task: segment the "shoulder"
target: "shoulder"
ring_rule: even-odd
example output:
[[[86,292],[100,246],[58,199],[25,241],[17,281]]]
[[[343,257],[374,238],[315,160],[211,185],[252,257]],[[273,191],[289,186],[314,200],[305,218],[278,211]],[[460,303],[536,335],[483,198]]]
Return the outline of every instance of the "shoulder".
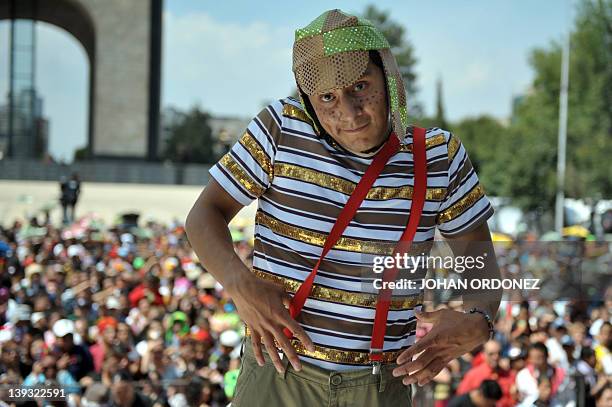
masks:
[[[279,100],[282,106],[281,114],[286,120],[287,125],[304,123],[312,127],[313,123],[311,118],[307,113],[302,104],[299,100],[295,98],[290,96],[283,99]]]
[[[278,99],[271,102],[262,109],[258,116],[262,114],[260,113],[267,112],[273,114],[279,118],[286,117],[292,115],[306,114],[302,105],[300,101],[290,96]]]
[[[425,139],[428,163],[432,161],[430,160],[449,162],[451,161],[451,152],[456,153],[457,148],[455,144],[458,141],[451,132],[437,127],[426,128]],[[413,136],[414,127],[409,127],[402,146],[401,151],[412,152]]]
[[[466,372],[465,375],[466,378],[474,378],[479,377],[488,372],[487,366],[485,362],[483,362],[474,367],[473,367]]]
[[[523,368],[516,374],[516,378],[517,382],[522,381],[529,381],[533,380],[533,376],[531,374],[528,368]]]
[[[269,134],[279,134],[285,130],[292,130],[307,131],[312,129],[312,121],[306,112],[300,101],[292,97],[287,97],[273,101],[261,110],[253,120],[257,126],[268,131]]]
[[[303,138],[316,138],[316,133],[314,124],[312,119],[307,113],[300,101],[292,97],[288,97],[272,102],[263,109],[249,126],[249,130],[253,133],[264,131],[275,146],[285,143],[294,136],[299,136]]]
[[[449,131],[437,127],[425,128],[425,133],[426,145],[428,149],[433,147],[442,146],[442,145],[447,146],[455,136]],[[411,145],[413,141],[414,126],[409,127],[405,136],[404,137],[404,145]]]

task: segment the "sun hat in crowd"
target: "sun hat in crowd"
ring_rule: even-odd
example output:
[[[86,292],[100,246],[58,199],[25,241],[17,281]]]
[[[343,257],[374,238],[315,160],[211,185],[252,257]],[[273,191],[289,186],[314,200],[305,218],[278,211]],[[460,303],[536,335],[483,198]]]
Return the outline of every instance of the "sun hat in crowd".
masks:
[[[45,316],[44,312],[35,312],[31,314],[30,319],[30,320],[32,324],[33,325],[37,324],[39,321],[45,318]]]
[[[16,323],[26,321],[30,321],[31,315],[31,307],[26,304],[18,304],[7,313],[11,322]]]
[[[63,337],[69,334],[73,334],[75,330],[75,326],[73,321],[68,319],[60,319],[54,323],[52,330],[56,337]]]
[[[511,360],[515,360],[522,357],[523,355],[523,351],[518,347],[511,347],[508,352],[508,356]]]
[[[176,393],[168,399],[168,404],[172,407],[188,407],[187,399],[186,398],[184,394],[180,393]]]
[[[224,346],[233,348],[241,344],[241,338],[240,336],[236,331],[232,330],[227,330],[223,332],[222,332],[219,340],[221,345]]]
[[[42,274],[43,272],[43,268],[40,264],[36,263],[32,263],[25,268],[25,275],[26,279],[31,280],[32,276],[35,274]]]
[[[109,296],[106,301],[105,304],[106,308],[109,309],[120,309],[120,302],[118,298],[114,296]]]
[[[0,327],[0,343],[3,343],[12,340],[14,336],[12,327],[7,324],[6,324]]]

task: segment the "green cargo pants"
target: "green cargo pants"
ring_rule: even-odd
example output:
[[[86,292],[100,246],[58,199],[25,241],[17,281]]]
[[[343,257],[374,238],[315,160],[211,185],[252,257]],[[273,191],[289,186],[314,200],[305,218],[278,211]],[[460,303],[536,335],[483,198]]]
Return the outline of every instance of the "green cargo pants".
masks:
[[[285,370],[284,374],[278,373],[264,350],[265,365],[261,368],[257,363],[252,348],[251,342],[247,339],[243,345],[243,354],[232,407],[273,407],[277,406],[306,407],[356,407],[360,406],[411,407],[411,387],[403,385],[400,377],[393,377],[391,372],[395,364],[382,365],[380,374],[373,375],[370,368],[344,372],[330,371],[301,360],[302,369],[298,372],[294,370],[286,357],[282,359]]]

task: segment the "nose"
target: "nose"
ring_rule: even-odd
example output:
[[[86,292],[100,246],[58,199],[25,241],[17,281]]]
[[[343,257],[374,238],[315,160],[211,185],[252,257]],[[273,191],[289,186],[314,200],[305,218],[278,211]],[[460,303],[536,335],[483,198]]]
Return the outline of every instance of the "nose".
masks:
[[[351,95],[343,93],[340,97],[340,106],[341,118],[343,121],[351,123],[359,116],[363,113],[363,108],[361,103],[358,99]]]

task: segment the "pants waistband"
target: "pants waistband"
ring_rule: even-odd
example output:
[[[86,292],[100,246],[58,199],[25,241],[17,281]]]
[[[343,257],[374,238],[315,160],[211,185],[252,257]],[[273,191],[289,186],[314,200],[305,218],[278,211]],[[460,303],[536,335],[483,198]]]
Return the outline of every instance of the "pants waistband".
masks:
[[[285,379],[286,375],[289,374],[324,385],[334,386],[338,388],[378,384],[379,391],[383,392],[387,383],[392,380],[397,381],[401,381],[402,377],[393,377],[392,370],[398,365],[394,363],[388,363],[380,365],[380,373],[373,375],[371,367],[347,371],[334,371],[325,369],[321,367],[300,359],[301,367],[301,371],[296,371],[290,363],[287,357],[281,354],[281,360],[283,364],[284,373],[277,373],[281,378]],[[247,337],[242,344],[242,357],[249,358],[256,364],[256,360],[251,341]],[[263,344],[262,348],[265,364],[275,369],[272,361]]]

